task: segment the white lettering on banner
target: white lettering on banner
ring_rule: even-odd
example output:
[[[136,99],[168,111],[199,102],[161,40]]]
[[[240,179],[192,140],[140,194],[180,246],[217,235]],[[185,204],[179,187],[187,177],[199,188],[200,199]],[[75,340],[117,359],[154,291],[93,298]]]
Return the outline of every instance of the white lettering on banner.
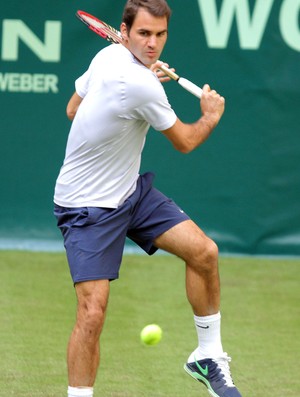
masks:
[[[17,73],[0,73],[0,91],[5,92],[21,92],[26,93],[30,92],[37,93],[58,93],[58,76],[51,74],[39,74]]]
[[[206,37],[207,43],[210,48],[227,48],[229,37],[233,22],[235,16],[236,20],[239,40],[241,49],[257,50],[260,46],[271,12],[275,0],[256,0],[251,18],[250,13],[249,0],[223,0],[220,11],[220,15],[218,17],[216,0],[198,0],[199,8]],[[285,43],[294,50],[300,51],[300,30],[298,20],[300,9],[300,0],[283,0],[281,5],[279,17],[280,32]]]
[[[297,51],[300,51],[300,30],[299,26],[298,19],[300,11],[300,0],[285,0],[283,4],[282,4],[279,22],[280,26],[281,33],[286,43],[292,48]]]
[[[45,62],[60,62],[61,46],[61,21],[45,21],[44,38],[44,43],[34,34],[22,20],[12,19],[5,19],[3,22],[2,45],[2,51],[1,58],[5,61],[17,61],[19,57],[19,41],[22,40],[37,56],[41,60]]]
[[[209,47],[216,48],[226,48],[228,41],[230,32],[233,22],[235,14],[236,16],[237,25],[241,49],[256,49],[259,47],[274,0],[257,0],[253,12],[252,21],[251,19],[248,0],[224,0],[222,3],[222,7],[220,12],[219,21],[217,14],[216,0],[198,0],[204,27]]]

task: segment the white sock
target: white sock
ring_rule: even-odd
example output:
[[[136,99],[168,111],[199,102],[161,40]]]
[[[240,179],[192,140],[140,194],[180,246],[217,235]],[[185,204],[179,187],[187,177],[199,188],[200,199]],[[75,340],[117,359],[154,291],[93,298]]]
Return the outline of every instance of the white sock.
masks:
[[[93,388],[91,387],[78,387],[80,388],[68,386],[68,397],[93,397]]]
[[[206,358],[217,358],[223,354],[223,349],[221,341],[221,316],[219,311],[218,313],[213,315],[202,317],[194,316],[195,324],[198,337],[198,346],[188,359],[188,362],[192,362],[200,360]]]

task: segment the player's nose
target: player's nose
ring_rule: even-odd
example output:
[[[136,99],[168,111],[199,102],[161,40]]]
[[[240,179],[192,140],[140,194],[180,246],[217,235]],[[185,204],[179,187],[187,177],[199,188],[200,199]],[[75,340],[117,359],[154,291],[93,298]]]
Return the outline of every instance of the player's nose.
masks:
[[[151,47],[155,47],[157,43],[157,39],[155,35],[151,35],[150,37],[149,35],[148,46]]]

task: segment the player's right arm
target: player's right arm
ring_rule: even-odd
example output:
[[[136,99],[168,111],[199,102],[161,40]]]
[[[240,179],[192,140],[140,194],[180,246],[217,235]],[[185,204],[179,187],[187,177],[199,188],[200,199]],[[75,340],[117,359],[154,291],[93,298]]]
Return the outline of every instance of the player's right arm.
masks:
[[[70,99],[67,106],[66,110],[67,116],[71,121],[73,120],[80,105],[83,99],[75,92]]]
[[[172,143],[177,150],[183,153],[189,153],[204,142],[210,135],[218,123],[224,111],[225,105],[225,99],[207,85],[203,86],[203,92],[201,100],[201,111],[202,115],[200,119],[194,123],[190,124],[184,123],[178,118],[172,127],[162,132]]]

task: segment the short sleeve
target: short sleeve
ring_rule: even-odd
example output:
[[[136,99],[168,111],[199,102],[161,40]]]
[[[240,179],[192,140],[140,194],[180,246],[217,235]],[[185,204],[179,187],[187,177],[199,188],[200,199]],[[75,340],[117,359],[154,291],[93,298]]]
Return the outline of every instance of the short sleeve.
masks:
[[[169,102],[163,87],[155,75],[149,75],[149,71],[147,74],[144,74],[142,82],[137,82],[137,78],[135,81],[137,85],[131,83],[128,96],[135,99],[135,106],[132,112],[132,116],[135,118],[144,120],[152,126],[156,131],[162,131],[171,127],[175,124],[177,117]]]
[[[171,127],[175,124],[177,117],[175,113],[169,104],[167,100],[160,99],[162,100],[148,102],[143,104],[137,109],[137,113],[146,121],[157,131],[162,131],[167,129]]]
[[[75,81],[75,85],[76,93],[82,98],[84,98],[86,95],[88,91],[89,82],[90,74],[90,69],[89,68],[86,72]]]

